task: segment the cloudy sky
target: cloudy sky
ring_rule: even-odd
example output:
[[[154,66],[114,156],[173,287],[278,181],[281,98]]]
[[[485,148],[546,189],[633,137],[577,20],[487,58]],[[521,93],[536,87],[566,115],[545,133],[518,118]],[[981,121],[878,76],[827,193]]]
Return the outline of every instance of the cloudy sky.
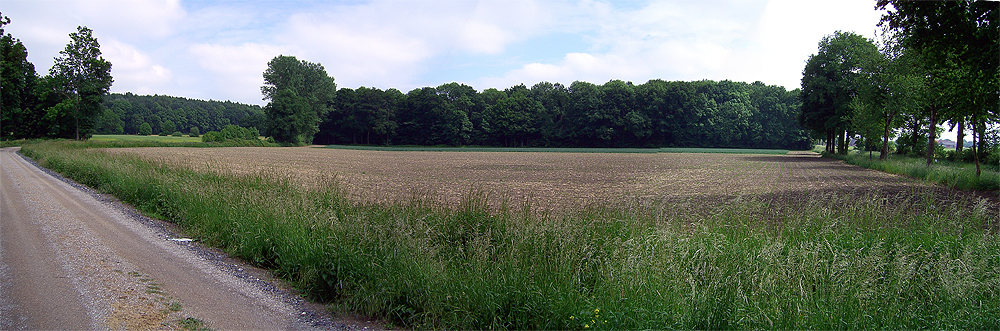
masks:
[[[261,105],[262,74],[269,59],[282,54],[322,64],[340,87],[396,88],[403,91],[451,82],[465,83],[479,90],[548,81],[566,84],[578,80],[601,84],[615,78],[641,84],[651,79],[759,81],[792,89],[798,88],[804,63],[822,37],[837,30],[852,31],[874,39],[881,13],[874,9],[874,0],[677,0],[673,1],[519,0],[477,1],[441,0],[304,1],[52,0],[4,0],[0,11],[12,20],[5,30],[24,43],[39,74],[46,74],[59,51],[70,41],[68,35],[81,25],[93,29],[106,59],[113,63],[114,92],[173,95],[201,99],[228,100]]]

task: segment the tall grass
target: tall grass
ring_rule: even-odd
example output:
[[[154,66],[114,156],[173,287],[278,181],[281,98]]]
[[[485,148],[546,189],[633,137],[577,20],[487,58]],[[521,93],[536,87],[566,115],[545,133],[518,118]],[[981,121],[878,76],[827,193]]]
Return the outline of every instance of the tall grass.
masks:
[[[489,196],[472,190],[459,206],[449,206],[424,198],[388,205],[350,202],[335,181],[307,190],[278,176],[201,173],[147,162],[134,157],[68,148],[76,143],[58,142],[25,146],[22,151],[43,165],[90,186],[112,194],[150,214],[178,223],[190,235],[260,266],[271,268],[311,297],[337,308],[384,318],[396,324],[414,328],[476,329],[569,329],[902,328],[1000,329],[1000,241],[996,235],[997,211],[985,200],[938,204],[933,197],[916,195],[903,202],[873,193],[863,196],[817,195],[776,215],[769,205],[749,196],[711,207],[712,213],[696,213],[679,204],[628,201],[604,206],[545,213],[526,207],[490,209]]]
[[[1000,172],[993,171],[996,167],[991,167],[983,164],[981,175],[976,176],[975,166],[969,164],[935,160],[935,163],[928,167],[925,159],[894,155],[890,155],[887,160],[880,160],[876,157],[872,157],[865,153],[851,153],[845,156],[836,155],[835,157],[843,160],[847,163],[867,168],[924,180],[963,190],[972,190],[991,191],[1000,190]]]

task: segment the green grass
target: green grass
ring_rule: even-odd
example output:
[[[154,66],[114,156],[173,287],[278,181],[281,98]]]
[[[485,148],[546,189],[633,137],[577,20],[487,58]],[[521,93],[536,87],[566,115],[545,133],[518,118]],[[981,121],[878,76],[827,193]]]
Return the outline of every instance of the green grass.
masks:
[[[156,142],[179,143],[201,142],[202,141],[200,137],[193,137],[185,136],[181,137],[152,135],[148,136],[136,135],[94,135],[90,140],[97,142],[106,141],[140,141],[144,142],[151,141]]]
[[[733,149],[711,148],[556,148],[534,147],[441,147],[419,146],[366,146],[344,145],[328,145],[323,148],[358,150],[387,151],[420,151],[443,152],[537,152],[560,153],[717,153],[740,154],[787,154],[789,150],[765,149]]]
[[[87,185],[112,194],[148,213],[178,223],[189,235],[257,265],[271,269],[313,299],[329,303],[333,308],[382,318],[408,328],[472,329],[944,329],[1000,329],[1000,252],[996,211],[982,200],[940,205],[931,194],[904,198],[883,196],[875,191],[860,195],[820,195],[780,208],[752,197],[737,197],[725,203],[708,207],[666,203],[630,203],[548,212],[524,208],[490,209],[490,196],[472,190],[458,207],[449,207],[429,198],[388,205],[350,202],[336,181],[307,190],[279,176],[202,173],[79,148],[75,142],[49,142],[22,147],[22,151],[42,164]]]
[[[993,191],[1000,190],[1000,173],[996,172],[997,167],[993,165],[981,165],[982,173],[977,177],[975,173],[975,165],[961,162],[935,161],[929,168],[926,164],[926,159],[894,155],[890,155],[887,160],[879,160],[876,152],[871,156],[866,152],[853,152],[845,156],[833,156],[851,164],[895,174],[903,175],[963,190],[970,190]]]

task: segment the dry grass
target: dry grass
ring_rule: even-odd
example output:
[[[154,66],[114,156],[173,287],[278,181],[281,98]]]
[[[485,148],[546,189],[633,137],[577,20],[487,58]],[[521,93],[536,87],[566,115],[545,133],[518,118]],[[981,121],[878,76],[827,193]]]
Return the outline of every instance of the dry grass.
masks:
[[[528,200],[535,207],[551,208],[616,203],[634,198],[650,201],[712,201],[750,195],[774,197],[781,200],[817,194],[867,192],[876,187],[890,195],[934,189],[932,185],[876,171],[863,169],[820,157],[814,153],[804,152],[785,155],[685,154],[668,153],[644,154],[473,152],[397,152],[302,148],[235,147],[231,148],[141,148],[109,149],[110,153],[130,153],[159,163],[200,170],[248,174],[275,173],[306,186],[328,183],[335,177],[353,199],[368,201],[404,201],[414,197],[438,199],[453,205],[473,191],[484,191],[494,201],[507,201],[516,206]],[[942,192],[953,196],[956,192]]]

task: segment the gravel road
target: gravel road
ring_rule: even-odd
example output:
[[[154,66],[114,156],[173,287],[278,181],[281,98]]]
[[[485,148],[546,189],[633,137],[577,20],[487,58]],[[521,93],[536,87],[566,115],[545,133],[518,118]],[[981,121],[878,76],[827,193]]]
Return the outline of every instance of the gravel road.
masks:
[[[175,329],[199,326],[215,329],[261,330],[270,329],[367,329],[363,322],[331,321],[320,306],[305,302],[268,278],[267,273],[228,258],[218,252],[177,237],[165,223],[144,217],[119,202],[39,168],[16,152],[18,148],[2,148],[0,154],[0,329]]]

